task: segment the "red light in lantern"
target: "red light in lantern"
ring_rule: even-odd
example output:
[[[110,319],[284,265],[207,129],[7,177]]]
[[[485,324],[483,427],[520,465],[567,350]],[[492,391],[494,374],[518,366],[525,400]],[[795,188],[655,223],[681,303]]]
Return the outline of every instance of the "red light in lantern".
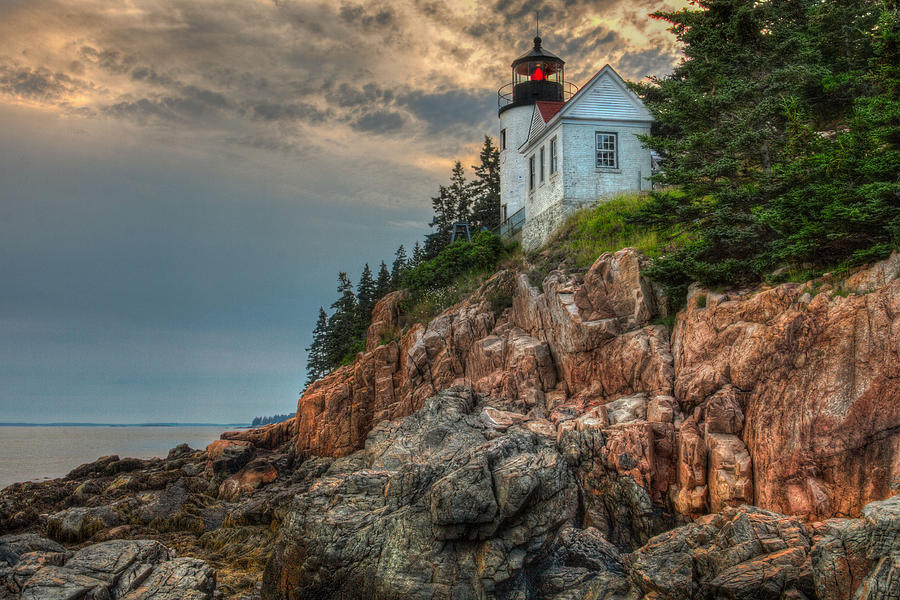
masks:
[[[531,79],[531,80],[535,81],[539,81],[544,80],[544,75],[542,70],[540,66],[538,66],[532,74]]]

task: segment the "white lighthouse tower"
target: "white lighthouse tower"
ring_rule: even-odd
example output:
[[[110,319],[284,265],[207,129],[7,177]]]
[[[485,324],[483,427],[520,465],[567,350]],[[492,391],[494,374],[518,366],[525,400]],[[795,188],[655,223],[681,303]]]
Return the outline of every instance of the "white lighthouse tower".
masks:
[[[498,91],[500,130],[500,185],[501,221],[505,221],[515,213],[525,207],[528,187],[529,166],[525,157],[518,150],[527,140],[533,116],[535,103],[539,101],[564,102],[566,90],[563,60],[542,48],[540,36],[534,38],[534,45],[532,49],[512,62],[512,80]]]

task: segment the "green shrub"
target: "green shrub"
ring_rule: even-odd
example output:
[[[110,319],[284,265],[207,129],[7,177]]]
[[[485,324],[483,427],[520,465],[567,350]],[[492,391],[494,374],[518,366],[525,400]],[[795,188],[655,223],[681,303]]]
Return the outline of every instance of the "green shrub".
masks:
[[[484,231],[473,236],[471,242],[458,241],[448,246],[434,258],[423,263],[408,272],[404,280],[404,286],[417,298],[451,285],[455,279],[467,272],[484,270],[495,267],[504,254],[505,249],[501,238],[492,232]]]

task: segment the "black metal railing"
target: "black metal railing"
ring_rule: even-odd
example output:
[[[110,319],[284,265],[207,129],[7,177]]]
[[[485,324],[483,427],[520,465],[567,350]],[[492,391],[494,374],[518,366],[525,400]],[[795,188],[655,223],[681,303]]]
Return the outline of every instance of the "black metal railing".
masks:
[[[502,237],[510,237],[522,230],[525,220],[525,209],[524,207],[511,215],[496,228],[494,229],[494,233],[496,233]]]
[[[514,84],[511,82],[498,89],[498,108],[502,108],[514,103]],[[562,101],[567,101],[577,92],[579,88],[570,82],[566,82],[562,84]]]

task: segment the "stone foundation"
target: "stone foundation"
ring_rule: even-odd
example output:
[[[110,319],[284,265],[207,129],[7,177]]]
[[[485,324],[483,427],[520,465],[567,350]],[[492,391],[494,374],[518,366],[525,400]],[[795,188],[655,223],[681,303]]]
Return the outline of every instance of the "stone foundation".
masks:
[[[576,202],[563,200],[552,205],[536,215],[527,215],[521,236],[521,243],[523,250],[528,251],[537,249],[546,244],[565,221],[569,215],[582,208],[595,205],[597,201],[585,202]]]

